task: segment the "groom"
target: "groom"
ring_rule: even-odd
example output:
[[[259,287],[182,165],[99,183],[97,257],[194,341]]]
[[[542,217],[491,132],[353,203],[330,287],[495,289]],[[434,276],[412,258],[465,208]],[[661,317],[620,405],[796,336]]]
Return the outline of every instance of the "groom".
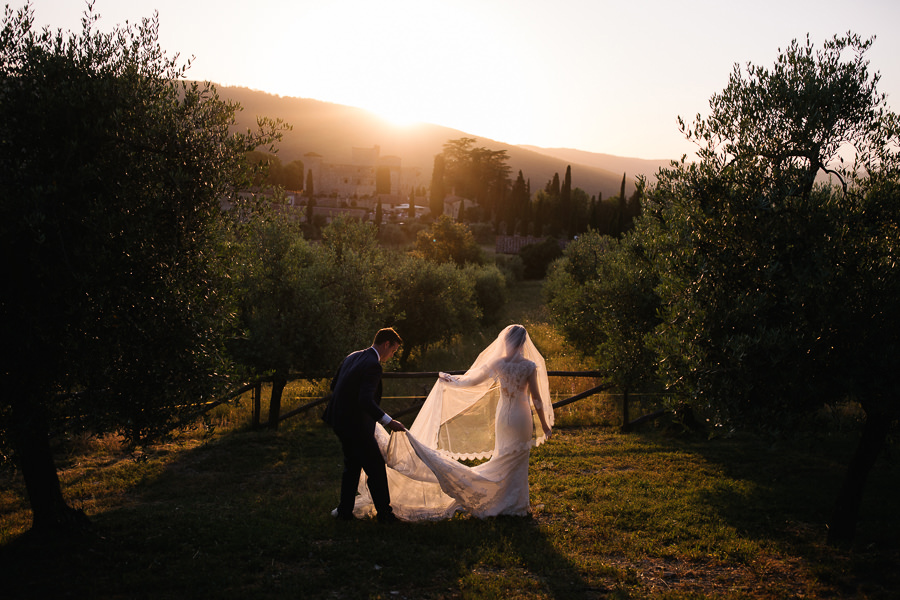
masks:
[[[380,407],[382,391],[382,364],[390,359],[400,346],[402,340],[392,328],[378,330],[371,347],[351,353],[342,362],[331,384],[332,396],[322,417],[334,430],[341,443],[344,459],[340,498],[337,513],[338,519],[351,520],[361,471],[365,471],[370,492],[379,522],[388,523],[397,521],[391,509],[385,463],[374,436],[376,420],[393,431],[406,431],[404,425],[388,416]]]

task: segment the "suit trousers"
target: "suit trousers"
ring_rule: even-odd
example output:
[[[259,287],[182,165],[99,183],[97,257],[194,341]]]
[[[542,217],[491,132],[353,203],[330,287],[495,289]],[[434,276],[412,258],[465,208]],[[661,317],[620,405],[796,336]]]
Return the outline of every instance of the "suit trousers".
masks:
[[[381,519],[392,512],[385,463],[372,431],[368,432],[357,430],[336,430],[335,431],[341,443],[344,459],[338,515],[344,517],[352,515],[359,483],[361,471],[366,472],[368,488],[378,515]]]

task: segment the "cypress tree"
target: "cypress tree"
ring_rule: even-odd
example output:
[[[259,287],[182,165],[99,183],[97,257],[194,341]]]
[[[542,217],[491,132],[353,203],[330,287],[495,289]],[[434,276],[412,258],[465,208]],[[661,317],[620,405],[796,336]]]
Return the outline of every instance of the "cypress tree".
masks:
[[[575,230],[573,221],[574,219],[572,203],[571,184],[571,166],[568,164],[560,193],[560,216],[562,229],[569,235],[573,234]]]
[[[376,185],[375,194],[391,194],[391,172],[389,167],[385,166],[380,166],[376,168]]]
[[[625,195],[626,178],[626,174],[623,173],[619,197],[616,206],[614,221],[613,219],[614,227],[610,228],[615,230],[609,233],[619,238],[627,228],[627,207]]]
[[[523,235],[529,235],[529,225],[534,219],[533,212],[530,178],[526,182],[526,199],[523,217]]]
[[[429,207],[433,218],[436,218],[444,212],[444,200],[446,195],[446,191],[444,179],[445,175],[445,160],[443,154],[436,154],[434,160]]]

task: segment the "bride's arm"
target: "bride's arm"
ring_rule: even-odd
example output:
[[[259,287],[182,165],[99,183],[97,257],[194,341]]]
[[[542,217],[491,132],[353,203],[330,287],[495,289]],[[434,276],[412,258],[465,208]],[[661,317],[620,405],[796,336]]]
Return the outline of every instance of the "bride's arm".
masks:
[[[439,374],[439,379],[451,385],[462,387],[467,387],[476,385],[482,383],[490,377],[490,370],[486,367],[473,371],[471,370],[460,376],[456,376],[441,372]]]
[[[531,398],[539,418],[545,437],[549,438],[551,434],[551,428],[547,421],[546,417],[543,410],[543,402],[537,380],[537,370],[535,369],[528,378],[528,385]]]

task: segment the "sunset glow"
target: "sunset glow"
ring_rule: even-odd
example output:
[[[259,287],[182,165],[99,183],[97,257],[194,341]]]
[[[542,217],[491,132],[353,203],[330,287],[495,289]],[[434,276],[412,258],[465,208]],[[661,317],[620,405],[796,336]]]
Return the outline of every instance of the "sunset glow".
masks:
[[[850,10],[839,0],[822,0],[812,12],[806,2],[764,0],[753,4],[713,3],[696,0],[675,3],[645,0],[630,3],[520,0],[456,0],[452,2],[413,0],[256,1],[164,0],[95,1],[102,30],[160,12],[160,44],[170,55],[195,56],[188,77],[288,96],[311,98],[368,109],[401,126],[427,121],[507,143],[570,148],[641,158],[675,158],[694,149],[678,132],[675,119],[706,112],[709,96],[724,89],[734,63],[771,65],[779,48],[809,33],[815,44],[847,31],[878,38],[869,55],[872,69],[882,71],[881,87],[895,112],[900,106],[900,38],[892,33],[900,23],[900,5],[893,0],[860,0]],[[37,26],[78,30],[85,4],[74,0],[34,0]]]

